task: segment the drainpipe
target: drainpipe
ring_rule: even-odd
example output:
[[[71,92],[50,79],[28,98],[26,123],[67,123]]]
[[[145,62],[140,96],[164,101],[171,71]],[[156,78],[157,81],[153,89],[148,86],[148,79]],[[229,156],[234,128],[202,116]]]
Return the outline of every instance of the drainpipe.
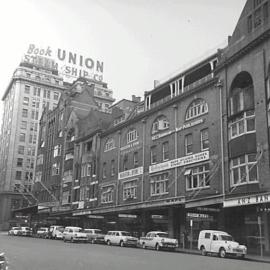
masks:
[[[145,160],[145,129],[146,121],[144,118],[142,121],[143,125],[143,129],[142,146],[142,161],[143,171],[141,183],[141,202],[145,201],[144,200],[144,176]]]
[[[119,129],[118,133],[119,137],[118,138],[118,171],[117,176],[116,191],[116,195],[115,204],[117,207],[118,203],[118,198],[119,194],[117,193],[119,193],[118,188],[119,190],[119,180],[118,176],[119,178],[120,166],[120,156],[121,140],[121,132]]]
[[[175,144],[174,142],[175,147],[174,151],[175,153],[174,157],[176,160],[177,156],[177,150],[178,146],[177,141],[177,130],[176,132],[177,124],[177,105],[175,104],[173,105],[174,111],[175,129],[175,137],[174,135]],[[178,177],[178,170],[176,166],[175,171],[175,197],[177,197],[178,183],[177,181]]]
[[[223,111],[222,94],[223,85],[222,81],[219,80],[216,86],[219,90],[220,115],[220,132],[221,150],[221,169],[222,169],[221,173],[222,179],[222,192],[223,202],[225,199],[225,183],[224,166],[224,146],[223,129]]]

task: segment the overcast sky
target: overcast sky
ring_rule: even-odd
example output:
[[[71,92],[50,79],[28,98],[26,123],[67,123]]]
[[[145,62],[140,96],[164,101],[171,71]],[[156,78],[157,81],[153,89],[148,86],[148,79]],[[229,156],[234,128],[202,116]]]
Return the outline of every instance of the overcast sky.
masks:
[[[33,43],[44,47],[48,46],[65,49],[104,62],[104,81],[108,83],[108,87],[114,91],[114,97],[118,100],[124,98],[131,98],[132,94],[143,96],[144,91],[151,90],[155,79],[163,81],[190,64],[212,53],[218,47],[224,46],[228,35],[231,35],[246,1],[246,0],[111,0],[27,0],[6,1],[1,0],[0,32],[1,36],[0,94],[1,99],[14,70],[18,65],[29,44]],[[1,101],[0,114],[3,106]]]

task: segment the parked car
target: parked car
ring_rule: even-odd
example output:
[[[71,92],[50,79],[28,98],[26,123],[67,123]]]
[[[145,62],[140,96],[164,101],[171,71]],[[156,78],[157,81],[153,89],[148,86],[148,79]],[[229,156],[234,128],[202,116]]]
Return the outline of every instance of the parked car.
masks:
[[[8,231],[8,235],[18,235],[18,233],[21,228],[19,227],[13,227]]]
[[[100,229],[84,229],[84,233],[86,233],[88,238],[88,241],[93,244],[96,243],[105,243],[104,236],[105,238],[105,236]]]
[[[2,252],[0,252],[0,270],[8,270],[8,264],[4,253]]]
[[[120,245],[121,247],[128,246],[132,246],[136,247],[138,243],[138,238],[131,236],[132,235],[128,232],[124,231],[110,231],[105,235],[104,239],[108,246],[109,245],[113,244],[114,245]]]
[[[204,256],[211,253],[217,254],[222,258],[226,257],[228,255],[240,256],[240,257],[244,258],[247,253],[247,247],[244,245],[239,245],[239,243],[235,241],[234,240],[232,236],[227,233],[222,231],[208,230],[204,230],[199,233],[198,246],[198,248]]]
[[[50,226],[48,234],[48,238],[53,239],[63,239],[63,236],[64,226],[58,225],[53,225],[51,226]]]
[[[150,231],[152,232],[148,232],[145,237],[140,237],[139,243],[144,249],[150,247],[148,248],[153,248],[157,250],[163,249],[167,249],[176,250],[174,249],[178,247],[178,241],[177,239],[169,238],[168,233],[159,231]]]
[[[36,235],[37,237],[42,238],[48,238],[49,236],[49,228],[45,227],[42,227],[38,229]]]
[[[23,227],[25,226],[21,227],[17,234],[17,235],[24,236],[32,236],[32,229],[29,227]]]
[[[77,242],[87,242],[88,240],[87,234],[82,231],[84,230],[80,227],[73,227],[69,226],[71,227],[66,227],[63,233],[63,239],[66,243],[66,241]]]

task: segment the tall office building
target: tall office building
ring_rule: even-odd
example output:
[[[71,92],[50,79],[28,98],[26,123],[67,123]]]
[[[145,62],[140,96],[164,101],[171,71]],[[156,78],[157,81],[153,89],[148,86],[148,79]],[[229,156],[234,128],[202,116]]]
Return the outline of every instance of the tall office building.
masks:
[[[29,197],[34,179],[35,159],[37,145],[39,122],[42,112],[45,107],[52,109],[56,107],[62,92],[65,88],[63,80],[59,75],[53,60],[46,59],[46,58],[39,57],[30,62],[22,61],[18,68],[16,69],[4,94],[2,100],[4,103],[4,111],[2,121],[0,144],[0,229],[8,226],[5,222],[10,218],[11,209],[23,206],[23,202],[27,201]]]

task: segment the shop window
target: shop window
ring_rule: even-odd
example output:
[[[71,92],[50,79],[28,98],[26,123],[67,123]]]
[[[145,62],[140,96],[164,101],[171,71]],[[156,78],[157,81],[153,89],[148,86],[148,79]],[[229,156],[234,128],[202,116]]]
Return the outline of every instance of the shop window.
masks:
[[[229,138],[232,139],[233,139],[244,134],[257,132],[256,131],[255,126],[255,115],[254,110],[250,110],[252,111],[247,111],[236,117],[229,121]]]
[[[193,148],[192,135],[193,134],[187,134],[185,137],[185,154],[188,155],[193,153],[192,148]]]
[[[113,202],[113,186],[106,186],[108,187],[104,187],[102,188],[101,197],[101,203],[109,203]]]
[[[203,151],[209,149],[209,137],[208,128],[206,129],[201,130],[201,150]]]
[[[134,199],[137,197],[137,180],[131,180],[133,181],[124,182],[123,185],[123,200]]]
[[[151,196],[166,194],[168,193],[168,179],[169,175],[168,173],[164,173],[159,175],[153,176],[151,177],[150,184],[150,188]]]
[[[151,165],[152,164],[158,163],[157,162],[157,146],[152,146],[150,150]]]
[[[257,182],[258,180],[258,172],[257,167],[256,154],[248,154],[250,155],[245,155],[235,158],[230,161],[230,168],[231,186],[237,186],[245,184]]]
[[[186,169],[185,173],[184,173],[186,181],[186,188],[187,190],[191,190],[205,188],[210,186],[209,175],[209,165],[208,163],[199,166]]]
[[[107,140],[105,144],[105,147],[104,152],[110,151],[111,150],[115,148],[115,142],[113,138],[111,138]]]
[[[154,122],[152,128],[152,134],[154,134],[158,132],[163,131],[167,129],[169,129],[169,122],[165,116],[161,116],[157,118]]]
[[[132,142],[137,140],[138,138],[137,130],[135,129],[130,130],[127,134],[127,142],[128,144]]]
[[[187,110],[185,119],[188,120],[190,120],[197,117],[205,114],[208,113],[208,104],[204,101],[206,100],[200,99],[196,99],[190,104]]]
[[[169,160],[169,142],[167,141],[163,143],[162,146],[162,151],[163,161]]]

